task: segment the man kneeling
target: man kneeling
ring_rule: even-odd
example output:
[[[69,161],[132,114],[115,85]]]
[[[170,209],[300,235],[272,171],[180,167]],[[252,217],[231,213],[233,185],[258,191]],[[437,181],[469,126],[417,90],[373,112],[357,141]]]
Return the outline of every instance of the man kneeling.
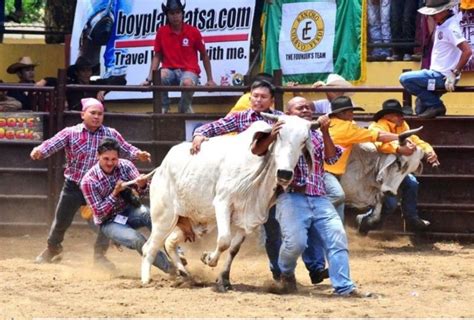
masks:
[[[81,182],[81,189],[87,202],[92,209],[94,222],[106,236],[117,243],[142,253],[142,248],[146,241],[146,237],[135,229],[143,227],[151,229],[151,221],[149,209],[139,203],[128,204],[126,200],[124,181],[130,181],[136,179],[136,184],[132,187],[141,195],[148,190],[148,182],[146,176],[139,174],[138,170],[131,161],[124,159],[119,159],[120,146],[114,138],[105,138],[98,147],[98,162],[86,173]],[[157,255],[153,264],[165,272],[170,273],[175,269],[161,250]]]

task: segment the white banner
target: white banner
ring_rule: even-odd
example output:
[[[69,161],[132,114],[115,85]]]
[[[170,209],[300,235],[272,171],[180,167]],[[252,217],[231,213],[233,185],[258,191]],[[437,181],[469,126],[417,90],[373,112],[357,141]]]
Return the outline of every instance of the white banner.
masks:
[[[71,59],[70,64],[74,64],[80,53],[93,62],[99,60],[101,68],[100,75],[103,79],[112,76],[125,76],[128,85],[137,85],[144,81],[148,74],[152,58],[154,40],[157,28],[165,24],[166,20],[161,7],[162,1],[136,0],[78,0],[76,10],[71,43]],[[210,57],[214,81],[219,85],[230,86],[242,85],[243,75],[248,71],[251,32],[255,5],[255,0],[216,1],[212,0],[187,0],[185,10],[184,21],[197,27],[201,32],[206,45],[206,49]],[[107,95],[108,99],[150,98],[152,93],[126,92],[114,92]],[[215,93],[196,92],[195,96],[212,95],[233,95],[241,93]],[[201,84],[206,83],[206,75],[201,61]],[[111,34],[106,32],[108,24],[113,25]],[[171,97],[178,97],[180,92],[170,92]],[[103,40],[98,40],[92,41],[91,38]]]
[[[282,20],[279,39],[279,55],[282,71],[284,75],[311,73],[328,73],[333,72],[333,48],[335,32],[336,3],[332,1],[330,2],[314,2],[284,3],[282,6]]]

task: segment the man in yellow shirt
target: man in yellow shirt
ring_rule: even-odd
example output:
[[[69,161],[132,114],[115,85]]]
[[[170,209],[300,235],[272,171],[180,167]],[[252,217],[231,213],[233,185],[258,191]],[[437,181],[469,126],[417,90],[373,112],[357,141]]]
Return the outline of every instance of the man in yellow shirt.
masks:
[[[401,202],[402,213],[407,226],[412,230],[419,231],[424,230],[430,225],[429,221],[423,220],[418,216],[417,207],[418,181],[414,175],[408,174],[402,182],[399,188],[399,195]],[[375,131],[385,131],[400,134],[410,129],[407,123],[404,119],[404,115],[400,102],[394,99],[389,99],[384,102],[381,110],[374,115],[374,121],[369,128]],[[387,143],[383,143],[377,142],[375,143],[379,152],[396,154],[408,156],[412,154],[417,146],[425,152],[426,159],[431,165],[435,166],[440,165],[437,156],[432,146],[415,135],[412,135],[408,144],[403,146],[399,144],[398,140]],[[398,200],[397,196],[385,196],[382,210],[382,217],[392,214],[396,209],[398,204]],[[361,221],[362,226],[363,220],[368,214],[358,216],[357,221]],[[370,227],[364,224],[364,232],[369,231]]]
[[[352,100],[346,96],[342,96],[333,100],[331,104],[332,112],[328,115],[331,119],[331,125],[329,131],[334,143],[344,148],[344,152],[338,161],[332,165],[325,164],[325,172],[324,179],[327,195],[335,207],[342,221],[344,221],[344,208],[345,194],[339,182],[339,177],[345,173],[348,160],[352,150],[353,144],[368,142],[389,142],[398,139],[398,135],[393,133],[382,131],[375,131],[360,127],[353,121],[354,111],[364,111],[363,108],[354,106]]]

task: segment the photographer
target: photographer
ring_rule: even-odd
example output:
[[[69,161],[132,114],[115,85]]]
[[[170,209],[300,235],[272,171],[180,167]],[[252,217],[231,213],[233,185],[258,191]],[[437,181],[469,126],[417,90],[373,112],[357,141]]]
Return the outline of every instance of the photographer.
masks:
[[[132,187],[142,196],[148,188],[147,176],[140,175],[134,164],[128,160],[119,158],[120,145],[114,138],[105,138],[98,147],[98,162],[86,173],[81,182],[81,189],[87,202],[92,209],[94,222],[106,236],[117,243],[142,253],[142,248],[146,241],[145,236],[135,229],[145,227],[151,230],[151,221],[149,209],[135,201],[130,201],[130,190],[124,185],[124,181],[130,181],[136,179],[136,184]],[[164,253],[160,251],[153,264],[168,274],[173,268],[171,264]]]

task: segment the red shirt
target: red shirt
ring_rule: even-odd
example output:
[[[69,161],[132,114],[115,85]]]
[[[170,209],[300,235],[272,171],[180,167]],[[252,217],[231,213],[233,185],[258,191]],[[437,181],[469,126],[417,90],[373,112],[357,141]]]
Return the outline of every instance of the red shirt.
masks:
[[[190,71],[198,75],[200,74],[200,69],[198,63],[198,50],[202,55],[205,51],[205,46],[200,31],[196,28],[188,24],[183,23],[182,31],[178,34],[174,33],[168,25],[163,26],[158,29],[155,40],[154,49],[155,53],[161,53],[162,57],[162,67],[172,69],[181,69],[184,71]]]

